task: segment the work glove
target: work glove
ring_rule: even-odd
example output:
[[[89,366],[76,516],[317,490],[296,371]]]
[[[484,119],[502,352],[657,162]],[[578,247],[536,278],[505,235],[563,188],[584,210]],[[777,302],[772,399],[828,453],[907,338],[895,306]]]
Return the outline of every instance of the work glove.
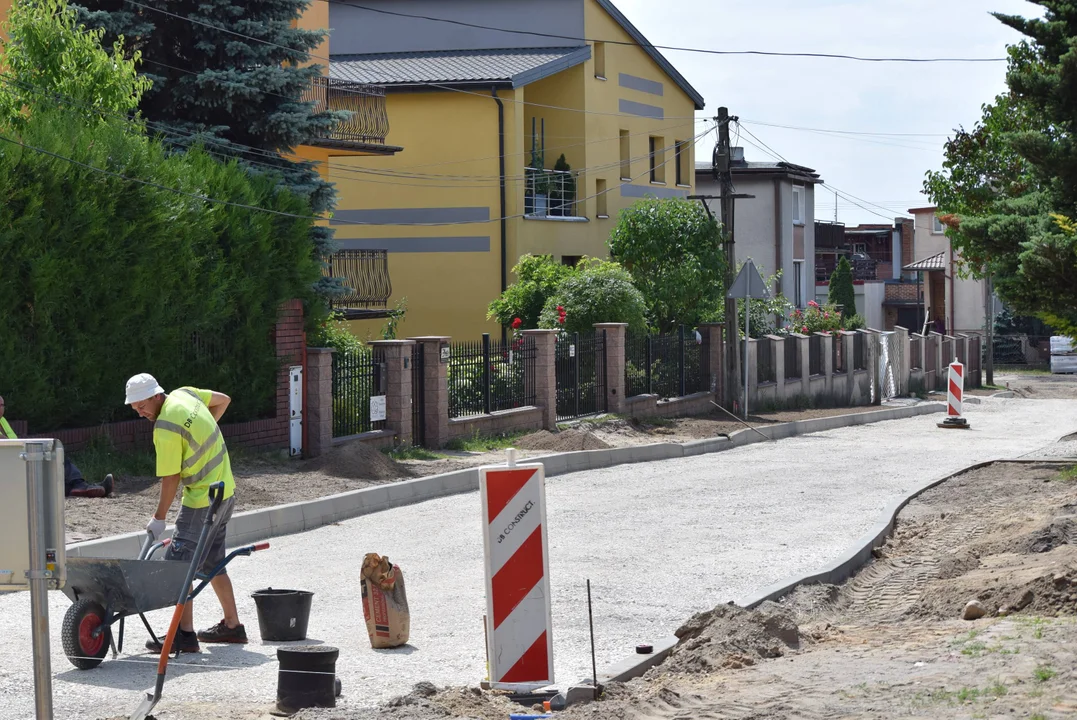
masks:
[[[165,520],[158,519],[152,516],[146,527],[148,533],[153,539],[155,542],[163,533],[166,526]]]

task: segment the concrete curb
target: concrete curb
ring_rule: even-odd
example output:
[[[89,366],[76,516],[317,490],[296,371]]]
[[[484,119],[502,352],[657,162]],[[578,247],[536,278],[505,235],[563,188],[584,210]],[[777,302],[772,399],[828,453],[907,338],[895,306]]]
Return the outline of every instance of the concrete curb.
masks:
[[[891,503],[884,512],[881,520],[867,533],[859,539],[836,560],[820,570],[780,582],[754,595],[735,601],[737,605],[747,609],[754,609],[768,600],[775,601],[789,594],[802,585],[821,584],[839,584],[850,578],[870,560],[874,549],[882,545],[892,532],[898,515],[907,504],[925,492],[951,479],[980,468],[1000,463],[1028,464],[1044,462],[1068,464],[1065,459],[1016,458],[1012,459],[994,459],[973,464],[943,477],[926,482],[904,498]],[[639,656],[632,656],[612,666],[599,675],[599,683],[622,682],[641,676],[649,669],[661,663],[670,653],[678,641],[675,636],[671,636],[654,645],[655,653],[639,660]]]
[[[478,469],[471,468],[449,473],[390,483],[306,501],[250,511],[234,515],[229,524],[229,545],[234,547],[279,536],[303,532],[346,519],[433,499],[478,490],[479,484]],[[633,463],[654,461],[712,453],[766,441],[753,430],[743,429],[725,437],[708,438],[684,443],[660,443],[638,446],[562,453],[527,459],[528,462],[542,462],[548,477],[567,473]],[[943,403],[919,403],[911,406],[797,421],[767,426],[758,430],[769,438],[775,440],[851,426],[905,418],[945,411]],[[124,558],[137,556],[144,533],[137,532],[73,544],[66,549],[68,555],[78,557]]]

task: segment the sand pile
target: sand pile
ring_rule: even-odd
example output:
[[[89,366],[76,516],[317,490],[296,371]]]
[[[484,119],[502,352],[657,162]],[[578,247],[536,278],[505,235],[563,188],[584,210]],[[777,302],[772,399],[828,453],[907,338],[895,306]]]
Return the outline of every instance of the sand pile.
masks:
[[[773,603],[767,603],[759,610],[750,611],[733,605],[721,605],[708,612],[696,614],[675,632],[680,641],[659,670],[667,672],[687,672],[692,673],[709,672],[719,668],[739,668],[755,664],[760,659],[782,657],[788,650],[800,648],[800,635],[798,627],[791,617]]]
[[[593,433],[578,429],[572,429],[554,433],[543,430],[523,436],[516,444],[516,448],[535,451],[566,452],[588,450],[605,449],[611,446],[597,437]]]
[[[410,473],[406,467],[396,462],[379,450],[360,442],[351,442],[334,448],[322,458],[317,459],[316,468],[330,476],[346,479],[380,481],[411,477]]]

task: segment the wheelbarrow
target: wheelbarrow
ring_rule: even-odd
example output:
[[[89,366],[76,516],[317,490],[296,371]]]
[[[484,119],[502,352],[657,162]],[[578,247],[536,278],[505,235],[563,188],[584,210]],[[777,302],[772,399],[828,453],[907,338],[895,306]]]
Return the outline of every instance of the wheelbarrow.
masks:
[[[145,617],[146,612],[177,606],[177,598],[184,604],[193,600],[236,556],[246,556],[269,547],[268,543],[250,545],[233,550],[208,574],[197,573],[206,550],[209,526],[214,521],[224,488],[215,485],[211,490],[212,508],[190,563],[153,558],[160,549],[169,545],[171,540],[156,541],[148,534],[136,559],[73,557],[67,558],[67,581],[63,591],[73,602],[65,614],[62,627],[63,649],[70,662],[79,670],[89,670],[101,664],[111,647],[113,659],[123,650],[125,618],[138,615],[154,641],[161,642]],[[186,595],[182,590],[192,584],[192,578],[201,581]],[[114,639],[112,628],[118,624],[118,633]]]

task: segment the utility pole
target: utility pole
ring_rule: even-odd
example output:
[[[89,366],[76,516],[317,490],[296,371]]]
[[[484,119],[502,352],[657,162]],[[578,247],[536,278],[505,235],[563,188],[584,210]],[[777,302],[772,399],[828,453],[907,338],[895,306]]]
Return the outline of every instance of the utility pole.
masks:
[[[838,221],[838,195],[835,189],[835,198],[834,221],[835,225]]]
[[[986,277],[985,288],[986,293],[985,302],[986,326],[986,383],[994,386],[993,335],[994,305],[993,302],[993,275],[989,272]]]
[[[714,154],[714,168],[721,190],[721,220],[725,237],[725,250],[727,266],[726,277],[726,292],[732,287],[736,272],[736,264],[734,226],[734,191],[731,172],[731,155],[729,123],[737,121],[736,117],[730,118],[727,107],[720,107],[716,119],[718,126],[719,141]],[[726,381],[723,386],[727,389],[727,397],[730,401],[736,396],[734,388],[739,388],[739,354],[736,350],[739,340],[736,299],[725,299],[726,353]]]

